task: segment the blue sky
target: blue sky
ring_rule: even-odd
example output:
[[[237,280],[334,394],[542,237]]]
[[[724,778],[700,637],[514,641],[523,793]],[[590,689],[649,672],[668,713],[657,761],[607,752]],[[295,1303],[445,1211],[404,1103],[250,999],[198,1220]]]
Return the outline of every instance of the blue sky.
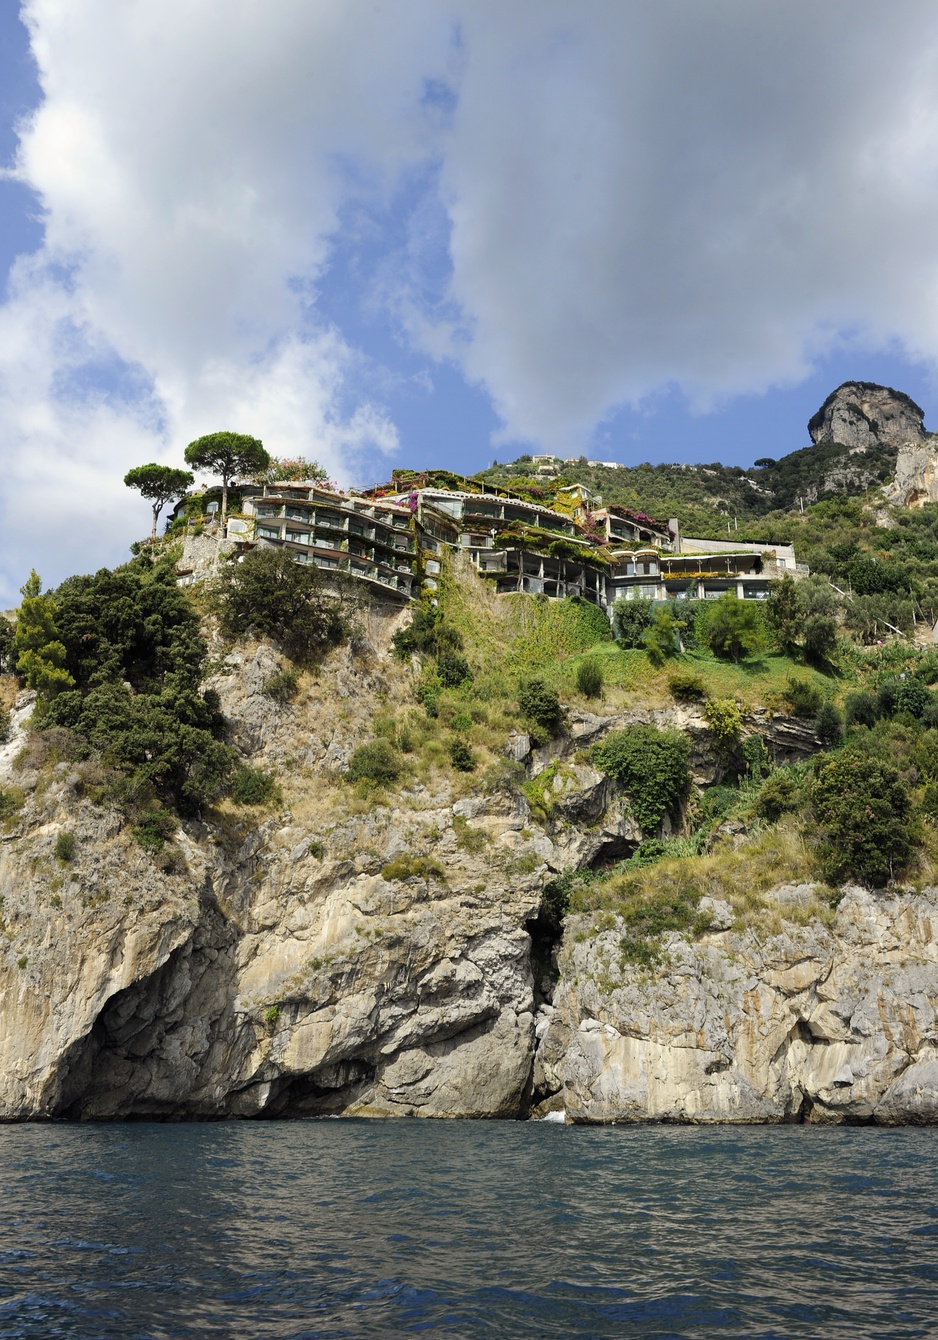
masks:
[[[926,0],[791,0],[783,6],[754,6],[747,0],[634,0],[375,0],[363,25],[345,0],[283,0],[274,10],[251,0],[59,3],[1,0],[0,14],[0,226],[0,432],[7,463],[0,489],[0,600],[9,603],[32,565],[49,581],[119,559],[146,524],[146,507],[122,489],[123,472],[144,460],[178,461],[186,441],[221,426],[258,434],[274,453],[316,455],[345,483],[374,482],[396,465],[442,465],[468,472],[533,449],[611,460],[748,463],[807,445],[806,421],[835,386],[850,378],[891,384],[915,398],[938,429],[938,11]]]

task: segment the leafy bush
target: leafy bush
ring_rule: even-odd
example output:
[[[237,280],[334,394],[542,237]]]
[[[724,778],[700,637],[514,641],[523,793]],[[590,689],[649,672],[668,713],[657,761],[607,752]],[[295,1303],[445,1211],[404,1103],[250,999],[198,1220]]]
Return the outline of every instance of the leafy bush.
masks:
[[[462,646],[462,638],[458,631],[444,622],[442,608],[425,600],[413,607],[410,624],[396,632],[392,638],[392,646],[396,655],[406,661],[413,653],[438,656],[448,651],[459,651]]]
[[[264,682],[262,686],[262,692],[275,701],[284,704],[292,700],[296,695],[298,690],[299,678],[298,672],[295,667],[289,666],[274,671]]]
[[[668,682],[668,688],[674,698],[679,701],[700,701],[706,699],[707,691],[704,682],[696,672],[683,670],[677,670],[670,675]]]
[[[457,687],[472,680],[472,671],[467,660],[462,655],[455,651],[445,651],[437,658],[437,675],[441,684],[445,687]]]
[[[782,696],[796,717],[812,718],[817,716],[823,701],[820,691],[811,681],[789,674]]]
[[[375,739],[361,746],[352,755],[346,775],[352,781],[360,781],[376,785],[390,784],[397,780],[403,768],[398,753],[388,741],[381,739]]]
[[[615,602],[613,606],[612,623],[615,640],[624,648],[638,648],[642,646],[644,633],[650,626],[653,620],[653,604],[652,600],[638,599],[630,600],[620,597]]]
[[[764,738],[761,734],[755,733],[742,740],[741,751],[746,764],[746,772],[752,781],[758,781],[769,774],[771,765]]]
[[[172,800],[183,811],[194,812],[221,793],[237,755],[217,738],[225,727],[216,693],[199,691],[208,653],[196,614],[185,593],[178,588],[172,556],[156,560],[147,552],[118,570],[68,578],[55,592],[56,623],[65,651],[65,666],[75,686],[61,690],[45,707],[43,722],[69,740],[79,741],[81,754],[97,753],[108,767],[118,768]]]
[[[23,806],[25,802],[25,792],[19,786],[11,786],[0,789],[0,821],[8,819],[17,813]]]
[[[856,725],[870,727],[874,726],[879,717],[879,711],[876,699],[872,694],[861,691],[853,691],[847,695],[844,704],[844,716],[846,728],[850,728]]]
[[[265,546],[254,549],[238,560],[229,560],[222,564],[211,591],[212,602],[218,615],[222,633],[230,638],[252,633],[272,637],[290,659],[300,664],[315,662],[329,649],[345,640],[350,631],[353,603],[351,595],[337,594],[325,581],[317,565],[296,563],[287,550]]]
[[[680,638],[681,623],[677,620],[669,608],[664,607],[657,610],[650,625],[643,634],[642,643],[651,664],[659,668],[665,661],[678,655],[681,649]]]
[[[837,707],[831,702],[824,702],[819,709],[814,724],[815,732],[825,747],[832,748],[839,744],[843,738],[844,728],[843,716]]]
[[[621,961],[649,969],[661,960],[660,938],[668,931],[687,932],[696,928],[705,929],[698,921],[699,895],[676,893],[671,890],[661,890],[649,896],[626,903],[619,913],[626,926],[619,945]]]
[[[458,771],[469,772],[475,768],[475,758],[471,750],[464,740],[457,737],[449,743],[449,753],[452,764]]]
[[[587,698],[598,698],[602,696],[603,688],[603,674],[601,666],[596,659],[588,659],[578,665],[576,675],[576,689]]]
[[[702,632],[707,644],[716,656],[731,659],[736,662],[755,653],[765,645],[765,630],[760,610],[755,603],[741,600],[733,593],[728,593],[711,602],[705,614]]]
[[[523,715],[536,725],[553,735],[559,731],[563,718],[563,713],[558,694],[542,680],[537,677],[521,682],[518,692],[518,702]]]
[[[445,869],[437,859],[421,855],[403,855],[385,864],[381,870],[381,877],[388,881],[401,881],[417,878],[427,881],[432,879],[445,883]]]
[[[73,860],[76,848],[76,840],[73,834],[66,832],[61,832],[57,835],[54,847],[54,854],[57,859],[63,862],[69,862]]]
[[[753,805],[753,811],[759,817],[775,822],[784,814],[799,810],[804,803],[804,791],[799,781],[788,768],[780,768],[766,778]]]
[[[882,715],[891,716],[907,713],[916,718],[920,718],[933,697],[921,681],[914,676],[890,678],[881,686],[877,698],[877,704]]]
[[[743,726],[743,716],[738,706],[732,699],[712,699],[705,704],[704,713],[711,731],[721,749],[729,749],[739,740]]]
[[[812,795],[817,818],[823,827],[824,840],[820,851],[825,877],[835,881],[851,878],[868,885],[881,885],[904,870],[913,852],[912,836],[908,826],[910,807],[909,796],[896,769],[887,763],[866,753],[847,749],[818,763]]]
[[[254,806],[280,804],[282,799],[280,789],[275,779],[269,772],[247,766],[240,766],[235,773],[229,788],[229,795],[234,803],[244,806]]]
[[[663,731],[653,726],[633,726],[621,731],[612,732],[592,750],[592,757],[598,766],[612,776],[628,795],[634,815],[644,831],[656,829],[665,813],[676,814],[690,787],[689,748],[687,739],[677,731]]]
[[[143,850],[154,853],[161,851],[167,840],[175,833],[176,823],[172,815],[166,809],[155,807],[146,810],[141,814],[138,821],[131,829],[132,835]]]

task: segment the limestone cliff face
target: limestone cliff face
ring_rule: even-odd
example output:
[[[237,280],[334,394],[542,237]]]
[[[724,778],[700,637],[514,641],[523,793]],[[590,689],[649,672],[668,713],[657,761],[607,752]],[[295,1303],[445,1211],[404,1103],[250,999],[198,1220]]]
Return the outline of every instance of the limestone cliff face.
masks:
[[[563,974],[552,1006],[541,1007],[535,1085],[544,1110],[559,1109],[580,1122],[652,1120],[707,1122],[773,1122],[803,1118],[824,1122],[914,1123],[938,1121],[938,893],[887,895],[847,889],[832,927],[793,924],[766,940],[733,931],[729,906],[710,903],[712,929],[694,944],[674,934],[669,941],[666,965],[652,973],[619,964],[619,927],[582,940],[575,921],[568,927],[562,954]],[[796,912],[811,888],[782,887],[774,894],[783,911]]]
[[[830,442],[840,444],[855,452],[861,453],[877,446],[900,447],[909,442],[919,442],[926,436],[923,424],[924,412],[905,394],[886,387],[864,382],[846,382],[831,394],[808,424],[809,432],[814,443]]]
[[[538,818],[514,785],[473,780],[465,793],[413,784],[388,804],[359,803],[336,777],[381,710],[411,701],[410,675],[380,651],[394,622],[376,620],[360,647],[337,652],[295,705],[277,705],[261,689],[278,662],[270,647],[239,649],[215,683],[244,755],[290,778],[289,808],[263,818],[230,814],[220,822],[186,821],[175,835],[169,860],[144,853],[95,789],[93,769],[66,761],[33,771],[20,760],[31,703],[21,698],[12,740],[0,750],[0,788],[21,787],[25,802],[0,833],[0,1118],[218,1117],[325,1113],[497,1117],[563,1107],[573,1119],[779,1120],[809,1111],[832,1119],[923,1120],[938,1104],[936,900],[849,892],[831,929],[811,920],[765,942],[726,928],[726,909],[713,908],[712,930],[694,944],[675,936],[661,971],[619,972],[614,929],[582,940],[572,922],[559,952],[559,982],[531,946],[543,885],[562,870],[621,855],[640,837],[627,806],[577,752],[611,728],[651,719],[687,730],[699,780],[718,777],[703,717],[685,709],[605,715],[571,714],[566,741],[537,752],[518,734],[509,752],[544,783]],[[780,757],[804,757],[817,743],[804,723],[753,719]],[[56,858],[55,839],[64,831],[76,838],[73,860]]]
[[[912,442],[899,449],[894,480],[882,490],[888,500],[902,507],[920,507],[929,502],[938,501],[938,440],[933,436],[922,442]]]

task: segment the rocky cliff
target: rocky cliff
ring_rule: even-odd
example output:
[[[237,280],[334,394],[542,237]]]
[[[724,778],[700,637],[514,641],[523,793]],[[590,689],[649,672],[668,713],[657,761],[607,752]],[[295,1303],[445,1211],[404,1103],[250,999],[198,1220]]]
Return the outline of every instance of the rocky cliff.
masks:
[[[908,443],[921,441],[925,436],[923,410],[905,394],[881,385],[863,382],[845,382],[832,393],[809,422],[808,429],[814,444],[835,443],[847,447],[851,452],[862,453],[878,446],[900,447]]]
[[[260,820],[231,810],[181,824],[168,850],[143,852],[103,794],[95,764],[56,757],[54,740],[38,752],[25,733],[31,705],[19,698],[11,741],[0,752],[0,786],[11,803],[0,843],[3,949],[0,965],[0,1116],[5,1119],[200,1118],[342,1114],[504,1117],[563,1110],[575,1121],[654,1119],[774,1121],[792,1119],[914,1121],[934,1118],[938,1102],[938,896],[847,891],[831,923],[809,889],[776,889],[777,924],[768,935],[740,926],[729,907],[712,900],[696,939],[672,934],[659,965],[641,970],[621,962],[616,918],[570,918],[561,944],[551,944],[539,914],[544,885],[557,874],[629,851],[640,835],[625,803],[579,751],[612,727],[639,721],[677,724],[691,736],[697,778],[718,776],[704,719],[691,709],[571,716],[565,739],[540,751],[514,736],[503,776],[407,786],[386,804],[358,796],[337,777],[378,711],[412,694],[412,673],[386,656],[388,626],[370,629],[370,644],[336,652],[293,704],[278,704],[263,692],[278,659],[267,645],[232,653],[215,683],[243,754],[283,775],[287,807]],[[806,756],[817,744],[803,723],[757,721],[780,757]],[[544,781],[538,815],[517,785],[520,769]],[[64,832],[75,839],[71,856],[56,841]]]

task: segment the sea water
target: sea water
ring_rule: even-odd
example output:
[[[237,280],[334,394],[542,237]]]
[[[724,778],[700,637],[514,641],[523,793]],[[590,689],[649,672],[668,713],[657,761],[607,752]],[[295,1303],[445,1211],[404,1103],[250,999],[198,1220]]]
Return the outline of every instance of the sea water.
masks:
[[[553,1123],[322,1120],[287,1123],[30,1125],[0,1127],[0,1337],[160,1337],[459,1337],[934,1337],[938,1329],[938,1132],[928,1129],[780,1127],[566,1127]]]

